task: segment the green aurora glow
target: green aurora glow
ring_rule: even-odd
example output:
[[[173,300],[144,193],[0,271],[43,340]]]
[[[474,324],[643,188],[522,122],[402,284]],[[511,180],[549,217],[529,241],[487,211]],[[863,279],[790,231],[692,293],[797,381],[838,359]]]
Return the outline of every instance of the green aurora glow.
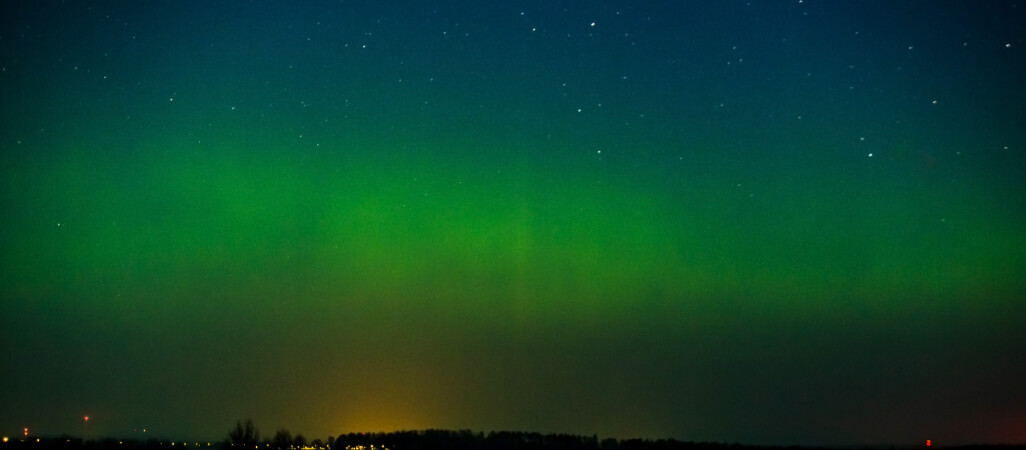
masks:
[[[107,6],[49,14],[24,5],[4,20],[3,125],[0,140],[0,271],[3,429],[78,434],[81,414],[96,416],[96,433],[118,435],[144,425],[163,435],[219,438],[237,418],[251,417],[266,430],[283,425],[314,438],[349,431],[430,428],[514,429],[762,443],[969,442],[1022,441],[1024,389],[1013,380],[1026,369],[1022,327],[1026,256],[1021,99],[1022,52],[999,53],[1000,29],[976,39],[971,56],[925,39],[913,25],[901,32],[821,6],[810,6],[827,21],[850,21],[867,39],[835,34],[829,24],[805,29],[793,9],[759,7],[784,25],[775,29],[738,6],[696,6],[693,19],[672,7],[581,4],[564,14],[533,4],[540,33],[523,23],[488,22],[517,12],[474,8],[425,14],[384,9],[321,5],[308,11],[264,4],[235,17],[221,4],[196,23],[175,6]],[[811,43],[828,37],[849,51],[833,61]],[[885,50],[908,40],[923,42],[923,56]],[[729,28],[693,20],[739,16]],[[894,8],[908,21],[916,8]],[[953,77],[975,88],[948,85]]]

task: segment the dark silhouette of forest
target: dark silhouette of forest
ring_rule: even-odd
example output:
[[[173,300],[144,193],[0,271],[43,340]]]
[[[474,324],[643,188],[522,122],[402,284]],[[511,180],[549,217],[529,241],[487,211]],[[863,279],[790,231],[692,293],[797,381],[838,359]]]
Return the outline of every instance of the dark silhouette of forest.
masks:
[[[760,446],[731,443],[681,441],[670,439],[617,439],[565,434],[545,434],[533,432],[497,431],[486,433],[467,430],[430,430],[342,434],[321,439],[308,440],[301,434],[293,434],[286,428],[281,428],[263,440],[258,429],[251,420],[237,422],[228,432],[223,442],[196,442],[184,440],[124,440],[112,438],[85,440],[64,435],[56,438],[19,437],[0,444],[0,450],[195,450],[209,449],[230,450],[510,450],[765,450],[840,449],[840,447]],[[993,445],[935,446],[928,449],[941,448],[948,450],[1026,450],[1026,445]],[[923,446],[864,447],[863,450],[928,450]],[[854,450],[856,447],[844,447],[844,450]]]

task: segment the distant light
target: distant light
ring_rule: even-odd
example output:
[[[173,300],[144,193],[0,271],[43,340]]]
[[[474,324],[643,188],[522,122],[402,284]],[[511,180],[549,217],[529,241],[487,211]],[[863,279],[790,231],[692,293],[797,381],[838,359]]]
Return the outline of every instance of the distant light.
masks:
[[[9,438],[6,436],[5,435],[2,439],[2,440],[4,443],[8,442]]]
[[[931,440],[927,439],[929,440],[926,440],[926,446],[928,446],[928,447],[932,445],[932,444]]]
[[[26,427],[25,429],[24,427],[24,436],[28,437],[28,430],[30,430]]]
[[[89,416],[84,416],[84,421],[88,422],[89,420]]]

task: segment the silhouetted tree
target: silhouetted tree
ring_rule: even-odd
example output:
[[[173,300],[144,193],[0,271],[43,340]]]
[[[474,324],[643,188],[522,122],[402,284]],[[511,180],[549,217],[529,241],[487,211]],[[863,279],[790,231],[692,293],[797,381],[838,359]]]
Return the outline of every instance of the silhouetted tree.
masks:
[[[249,447],[255,447],[259,442],[259,431],[254,425],[251,419],[246,419],[245,424],[241,420],[236,422],[236,426],[228,432],[228,440],[229,446],[240,447],[244,448]]]
[[[301,434],[296,433],[298,434],[293,438],[293,445],[297,448],[301,448],[306,446],[307,445],[307,441],[305,437]]]
[[[288,429],[284,428],[280,428],[275,434],[271,442],[271,446],[280,450],[288,448],[293,445],[293,442],[291,434]]]

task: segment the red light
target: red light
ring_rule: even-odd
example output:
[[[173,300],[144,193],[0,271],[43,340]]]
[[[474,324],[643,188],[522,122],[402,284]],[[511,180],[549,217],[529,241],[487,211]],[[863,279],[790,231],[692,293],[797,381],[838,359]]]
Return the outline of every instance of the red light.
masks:
[[[24,434],[27,438],[28,434],[28,428],[26,428],[28,427],[24,428]]]
[[[932,445],[931,440],[926,440],[926,446],[929,447]]]
[[[84,416],[84,420],[87,422],[89,420],[89,416]]]

